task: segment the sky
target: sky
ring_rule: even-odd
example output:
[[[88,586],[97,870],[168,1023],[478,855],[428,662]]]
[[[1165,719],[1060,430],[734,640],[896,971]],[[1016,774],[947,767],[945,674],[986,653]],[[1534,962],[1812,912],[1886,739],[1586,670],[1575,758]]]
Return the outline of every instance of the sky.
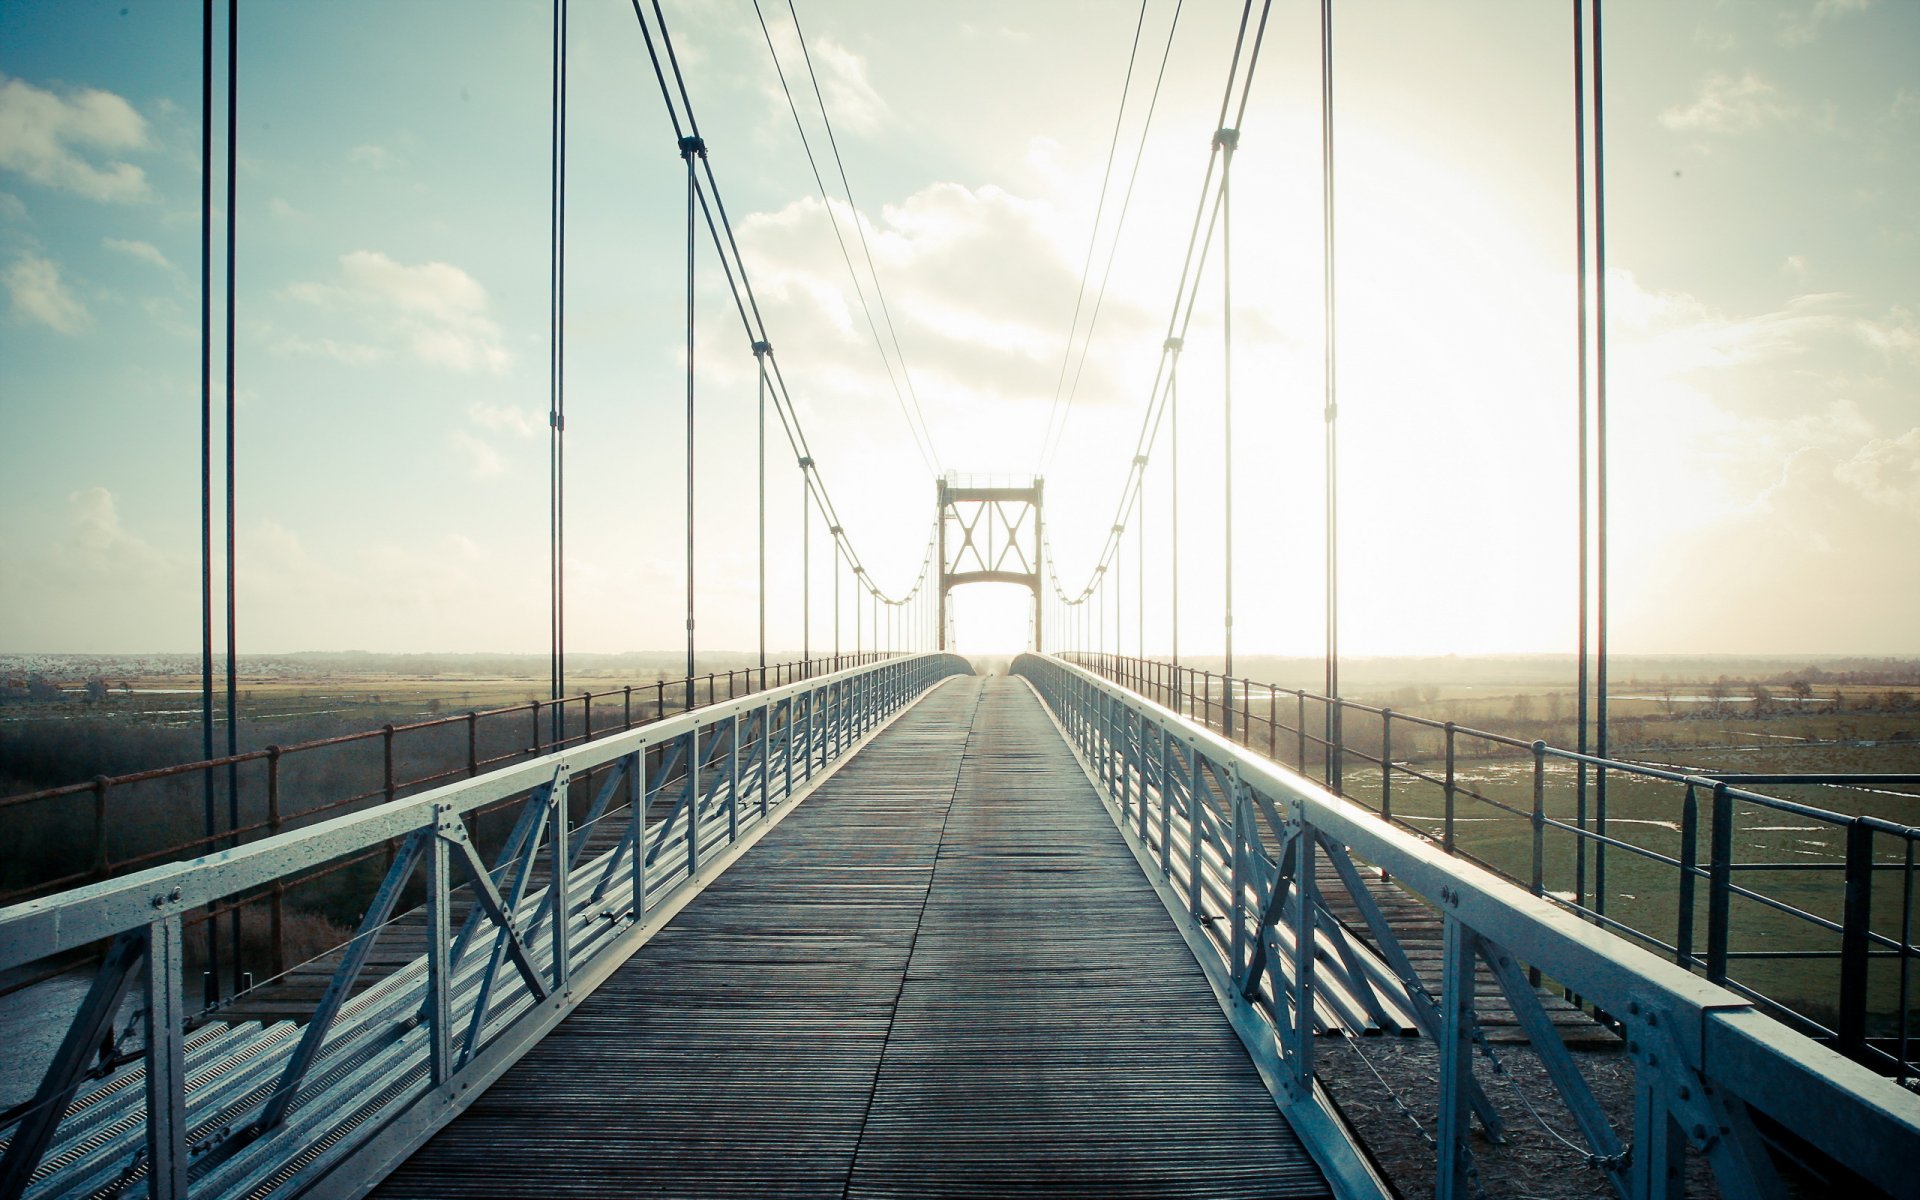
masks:
[[[1076,593],[1096,565],[1135,452],[1227,76],[1239,6],[1174,0],[923,5],[764,1],[772,54],[749,0],[662,3],[741,251],[823,481],[874,584],[895,597],[913,589],[934,513],[933,470],[1046,478],[1048,537],[1063,586]],[[1613,1],[1604,10],[1611,647],[1618,653],[1916,653],[1920,641],[1920,5],[1894,0]],[[242,651],[543,651],[548,644],[549,4],[376,2],[243,4],[236,173],[237,638]],[[1347,655],[1572,652],[1577,634],[1574,169],[1570,5],[1465,0],[1445,5],[1334,5],[1341,645]],[[188,651],[199,643],[200,10],[186,3],[8,1],[0,25],[0,651]],[[570,5],[565,351],[567,645],[581,651],[673,648],[684,637],[685,175],[630,4],[575,0]],[[1224,279],[1218,247],[1204,264],[1180,372],[1180,645],[1187,654],[1221,648],[1226,454],[1233,460],[1235,648],[1242,653],[1319,654],[1325,626],[1321,196],[1317,4],[1275,2],[1233,160],[1231,443],[1222,445]],[[749,651],[757,642],[757,374],[712,247],[701,244],[696,278],[695,571],[700,645]],[[1100,611],[1127,650],[1169,648],[1171,449],[1164,426]],[[768,444],[768,642],[777,654],[802,644],[800,472],[777,424]],[[1004,650],[1027,635],[1023,594],[985,585],[955,593],[959,648]],[[809,645],[820,648],[854,638],[853,586],[813,524]],[[843,191],[803,60],[796,11],[853,194]],[[818,191],[774,66],[778,55],[828,186]],[[936,462],[917,449],[908,403],[920,408]],[[216,363],[224,263],[215,244]],[[886,299],[880,314],[856,219]]]

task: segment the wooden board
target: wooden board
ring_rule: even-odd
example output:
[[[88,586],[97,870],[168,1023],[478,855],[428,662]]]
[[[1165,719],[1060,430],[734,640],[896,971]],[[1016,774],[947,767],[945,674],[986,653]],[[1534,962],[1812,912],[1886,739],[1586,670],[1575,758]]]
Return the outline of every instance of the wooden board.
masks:
[[[677,918],[498,1083],[384,1183],[381,1196],[845,1196],[996,1195],[1325,1196],[1326,1186],[1271,1102],[1183,944],[1065,746],[1023,683],[998,678],[953,680],[884,733]]]

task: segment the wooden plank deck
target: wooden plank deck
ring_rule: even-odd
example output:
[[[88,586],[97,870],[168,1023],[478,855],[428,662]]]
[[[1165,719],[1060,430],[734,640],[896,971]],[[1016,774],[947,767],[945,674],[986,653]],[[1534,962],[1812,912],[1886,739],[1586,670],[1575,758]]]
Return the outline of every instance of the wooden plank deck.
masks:
[[[1269,1099],[1186,948],[1068,750],[1021,681],[953,679],[887,730],[672,922],[509,1073],[382,1184],[380,1196],[891,1196],[1047,1194],[1234,1197],[1327,1195],[1325,1183]]]

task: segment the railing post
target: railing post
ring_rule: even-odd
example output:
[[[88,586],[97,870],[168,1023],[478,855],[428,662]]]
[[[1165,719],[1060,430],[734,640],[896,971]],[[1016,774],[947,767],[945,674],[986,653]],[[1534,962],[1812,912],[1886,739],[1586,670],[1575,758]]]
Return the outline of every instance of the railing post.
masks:
[[[270,924],[271,964],[274,975],[279,976],[285,972],[284,907],[285,882],[283,878],[276,878],[271,886],[269,906]],[[282,833],[283,825],[280,797],[280,762],[283,751],[276,743],[267,747],[267,809],[268,837]]]
[[[397,790],[395,777],[394,756],[393,752],[395,733],[395,727],[391,722],[383,725],[383,789],[385,799],[390,802],[395,799]]]
[[[148,1002],[145,1019],[147,1123],[148,1195],[154,1200],[183,1200],[188,1194],[191,1159],[187,1139],[184,976],[185,963],[182,924],[177,912],[150,923],[144,969]]]
[[[591,703],[594,695],[589,691],[583,693],[581,697],[583,708],[583,731],[581,741],[586,742],[591,741],[592,737],[591,714]]]
[[[1170,748],[1170,735],[1163,724],[1160,729],[1160,770],[1159,775],[1161,815],[1160,825],[1161,853],[1161,865],[1163,876],[1171,877],[1171,825],[1173,778]]]
[[[445,804],[434,804],[430,819],[426,865],[426,931],[427,1001],[424,1014],[428,1029],[429,1087],[438,1088],[448,1082],[452,1069],[450,978],[450,854],[446,834],[458,819]],[[564,894],[556,898],[564,908]],[[565,843],[556,841],[556,848],[563,849]],[[565,859],[562,852],[555,857]]]
[[[1470,1096],[1472,1073],[1471,1025],[1474,1011],[1474,960],[1470,932],[1450,913],[1443,912],[1443,942],[1442,983],[1443,1024],[1440,1042],[1441,1068],[1435,1194],[1436,1200],[1466,1200],[1474,1194],[1470,1184],[1471,1152],[1466,1143],[1471,1115]]]
[[[1445,739],[1444,811],[1443,848],[1449,855],[1455,852],[1456,778],[1455,753],[1456,749],[1456,728],[1453,722],[1447,722],[1444,727]]]
[[[1733,805],[1726,783],[1716,783],[1713,787],[1709,879],[1708,949],[1707,978],[1714,983],[1723,984],[1727,981],[1729,908],[1732,864]]]
[[[92,869],[95,879],[105,879],[108,872],[108,793],[110,786],[110,778],[103,774],[95,777],[93,781],[93,830]],[[204,852],[211,853],[215,847],[209,845]]]
[[[571,839],[569,804],[571,785],[570,777],[564,765],[556,776],[551,793],[550,911],[552,918],[552,946],[555,992],[567,989],[571,974],[570,919],[571,898],[570,877]]]
[[[533,745],[530,754],[537,757],[543,749],[541,741],[541,724],[540,717],[542,702],[535,698],[531,703]]]
[[[1382,709],[1381,755],[1381,795],[1380,814],[1383,821],[1391,825],[1392,821],[1392,811],[1391,792],[1393,755],[1392,750],[1391,727],[1392,713],[1391,709]]]
[[[630,730],[632,726],[632,685],[624,685],[623,692],[623,709],[622,730]]]
[[[1694,964],[1695,893],[1696,889],[1698,805],[1695,784],[1689,781],[1685,790],[1681,825],[1679,898],[1675,944],[1677,965],[1690,969]]]
[[[1545,789],[1545,742],[1537,739],[1532,746],[1533,763],[1532,776],[1531,853],[1530,891],[1535,897],[1543,894],[1544,873]]]
[[[1839,1006],[1837,1035],[1840,1051],[1860,1061],[1865,1051],[1873,872],[1873,831],[1864,818],[1855,818],[1847,827]]]
[[[1245,820],[1245,806],[1237,770],[1230,770],[1227,785],[1231,819],[1230,828],[1229,866],[1230,896],[1226,918],[1229,922],[1228,962],[1230,979],[1236,996],[1244,993],[1246,982],[1246,927],[1248,912],[1244,900],[1244,892],[1247,886],[1246,867],[1248,831]]]
[[[1267,756],[1277,762],[1277,717],[1278,693],[1274,685],[1268,683],[1269,697],[1269,709],[1268,716],[1269,732]]]
[[[1294,1060],[1291,1064],[1296,1098],[1310,1097],[1314,1072],[1314,1054],[1316,1031],[1314,988],[1316,914],[1318,906],[1316,878],[1316,834],[1307,820],[1304,805],[1296,805],[1294,813],[1297,824],[1294,908],[1295,969],[1293,984]]]
[[[1302,775],[1306,774],[1307,741],[1306,726],[1306,694],[1304,689],[1295,689],[1297,703],[1296,713],[1297,769]]]
[[[476,776],[479,772],[477,745],[477,733],[478,711],[470,711],[467,715],[467,774],[469,778]]]

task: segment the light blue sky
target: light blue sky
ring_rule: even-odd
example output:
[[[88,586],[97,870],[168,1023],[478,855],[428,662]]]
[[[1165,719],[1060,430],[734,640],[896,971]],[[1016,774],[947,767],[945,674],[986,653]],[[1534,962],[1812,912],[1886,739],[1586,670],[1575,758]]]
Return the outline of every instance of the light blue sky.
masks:
[[[1620,651],[1915,652],[1920,555],[1920,4],[1839,0],[1722,4],[1613,0],[1607,38],[1616,638]],[[242,7],[238,221],[241,649],[539,649],[545,645],[548,6],[489,3],[285,3]],[[1566,6],[1489,0],[1440,6],[1338,5],[1344,639],[1353,654],[1571,650],[1573,641],[1571,56]],[[198,634],[199,6],[13,2],[0,20],[0,650],[189,649]],[[1032,471],[1055,387],[1137,7],[1131,3],[849,4],[798,6],[907,360],[943,466],[969,472]],[[683,175],[630,6],[611,0],[572,3],[568,331],[569,643],[592,650],[671,647],[680,639]],[[829,232],[749,0],[666,5],[713,160],[824,476],[877,583],[899,593],[918,569],[933,493]],[[1237,647],[1309,654],[1320,647],[1318,113],[1312,4],[1277,3],[1235,168]],[[1085,575],[1125,475],[1203,167],[1237,10],[1187,0],[1098,331],[1047,486],[1062,575]],[[700,616],[703,645],[753,644],[753,369],[706,248],[700,294]],[[1213,264],[1183,371],[1183,538],[1189,566],[1218,552],[1218,264]],[[782,444],[772,454],[774,645],[798,644],[797,474]],[[1206,566],[1182,590],[1183,648],[1217,645],[1218,572]],[[1019,635],[1015,600],[963,597],[963,644]],[[1148,554],[1165,555],[1165,447],[1148,482]],[[1152,0],[1137,77],[1151,78],[1173,7]],[[831,640],[824,539],[816,537],[815,645]],[[766,5],[791,82],[803,72],[784,5]],[[1136,78],[1115,169],[1123,183],[1144,103]],[[1165,586],[1147,600],[1148,648],[1165,644]]]

